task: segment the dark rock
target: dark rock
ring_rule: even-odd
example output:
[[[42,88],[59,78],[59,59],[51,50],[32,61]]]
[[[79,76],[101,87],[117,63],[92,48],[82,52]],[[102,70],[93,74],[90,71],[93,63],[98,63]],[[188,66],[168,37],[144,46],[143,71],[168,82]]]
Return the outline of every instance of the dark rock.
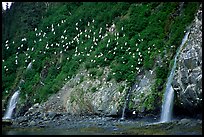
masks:
[[[39,127],[44,128],[46,126],[44,125],[39,125]]]
[[[188,71],[183,69],[182,71],[181,69],[181,74],[182,78],[181,76],[181,82],[185,84],[188,84]]]
[[[2,119],[2,126],[11,126],[13,123],[11,119]]]
[[[172,82],[172,84],[174,88],[178,88],[179,86],[179,84],[175,78]]]
[[[52,120],[52,118],[53,120],[56,115],[56,113],[54,112],[48,112],[48,116],[47,117]]]
[[[185,119],[181,119],[178,124],[185,124],[183,125],[190,123],[192,121],[189,119],[183,118]]]
[[[184,64],[188,69],[192,69],[197,67],[198,65],[198,61],[194,58],[188,58],[190,59],[186,59],[184,60]]]
[[[192,84],[196,84],[196,78],[198,78],[198,76],[202,74],[201,70],[196,70],[194,69],[189,77],[190,77],[190,83]],[[202,77],[202,76],[201,75],[201,77]]]
[[[16,117],[22,116],[26,114],[26,111],[28,115],[28,111],[31,106],[32,106],[30,101],[28,100],[27,99],[26,103],[19,106],[17,106],[17,110],[18,110],[15,115],[16,115]]]
[[[199,75],[196,79],[196,85],[197,89],[202,89],[202,75]],[[199,78],[198,79],[198,77],[199,77]]]
[[[35,126],[36,124],[36,122],[32,120],[29,124],[29,126]]]
[[[196,97],[194,89],[193,90],[194,86],[193,85],[191,86],[189,85],[186,89],[185,93],[186,97],[186,98],[190,97],[190,99],[195,99]]]
[[[199,12],[197,15],[199,21],[200,19],[202,22],[202,12]]]
[[[201,15],[200,17],[201,11],[198,11],[196,15],[197,16],[192,25],[190,29],[190,33],[188,37],[188,39],[185,46],[181,51],[181,52],[178,57],[179,60],[177,65],[177,71],[173,79],[174,79],[172,85],[175,90],[176,88],[177,95],[176,102],[180,109],[184,109],[187,113],[184,115],[189,115],[193,117],[197,114],[202,113],[201,107],[202,105],[202,99],[201,101],[202,95],[202,51],[202,40],[201,42],[202,36],[202,22],[198,20],[202,20],[202,19]]]
[[[102,123],[98,123],[98,125],[102,125]]]

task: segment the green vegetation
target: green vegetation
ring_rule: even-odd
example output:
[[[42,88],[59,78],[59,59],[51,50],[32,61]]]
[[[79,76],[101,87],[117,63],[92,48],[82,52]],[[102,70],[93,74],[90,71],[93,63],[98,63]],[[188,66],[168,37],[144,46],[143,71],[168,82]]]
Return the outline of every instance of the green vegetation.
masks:
[[[29,99],[31,103],[41,102],[45,101],[51,94],[55,93],[84,66],[89,71],[93,78],[102,76],[103,71],[98,67],[103,68],[109,66],[111,71],[106,79],[107,81],[114,79],[118,82],[127,80],[129,86],[135,82],[135,77],[145,69],[148,70],[156,66],[156,70],[157,80],[157,86],[161,86],[165,83],[169,69],[168,67],[169,61],[173,58],[172,53],[174,55],[184,35],[184,31],[191,22],[200,3],[196,3],[185,2],[180,11],[180,3],[175,2],[163,3],[156,2],[146,3],[111,2],[65,2],[61,3],[35,2],[15,2],[10,9],[2,12],[2,92],[3,98],[7,97],[6,90],[11,91],[15,89],[21,79],[25,79],[20,96],[25,101]],[[163,66],[157,66],[156,61],[157,57],[164,55],[164,50],[169,59],[167,64],[163,63]],[[115,27],[113,33],[107,30],[115,23]],[[27,66],[32,61],[32,68],[27,70]],[[149,98],[146,102],[150,102],[156,99]],[[124,89],[121,86],[120,92]],[[79,80],[82,82],[83,78]]]
[[[92,87],[91,89],[91,93],[92,91],[93,93],[97,91],[97,88],[96,87]]]

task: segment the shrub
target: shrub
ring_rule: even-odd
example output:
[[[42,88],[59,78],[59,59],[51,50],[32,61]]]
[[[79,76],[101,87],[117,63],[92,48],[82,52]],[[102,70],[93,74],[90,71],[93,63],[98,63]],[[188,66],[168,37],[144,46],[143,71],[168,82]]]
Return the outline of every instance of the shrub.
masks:
[[[168,68],[164,67],[157,67],[156,70],[156,78],[165,79],[167,78],[168,70]]]
[[[93,93],[97,91],[96,88],[97,87],[92,87],[91,92],[93,92]]]
[[[107,77],[106,81],[110,81],[112,79],[112,75],[109,73]]]
[[[89,72],[92,76],[94,79],[98,71],[96,68],[91,68],[89,71]]]
[[[104,71],[99,69],[97,72],[97,75],[98,77],[102,76],[103,72]]]

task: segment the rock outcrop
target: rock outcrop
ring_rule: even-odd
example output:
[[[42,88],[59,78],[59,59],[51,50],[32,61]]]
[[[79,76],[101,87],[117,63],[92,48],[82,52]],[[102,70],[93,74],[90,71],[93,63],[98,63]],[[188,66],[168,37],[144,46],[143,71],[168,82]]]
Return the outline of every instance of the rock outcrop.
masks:
[[[80,71],[77,75],[68,81],[64,86],[58,93],[51,96],[43,105],[44,111],[62,112],[66,112],[72,114],[84,115],[90,114],[94,114],[114,116],[119,115],[121,112],[122,105],[123,107],[124,98],[126,91],[126,82],[122,82],[118,83],[115,80],[107,81],[107,76],[110,72],[109,68],[105,68],[104,70],[100,69],[100,67],[98,71],[102,71],[103,74],[99,77],[97,76],[96,75],[94,79],[92,75],[89,71],[85,70]]]
[[[172,85],[177,96],[176,95],[176,100],[177,104],[174,105],[178,106],[183,109],[188,111],[191,115],[197,113],[202,112],[202,60],[202,12],[201,8],[199,9],[197,13],[192,25],[190,29],[190,33],[187,41],[186,44],[178,57],[178,62],[177,66],[176,71]]]
[[[129,113],[130,116],[137,117],[145,116],[146,111],[149,111],[150,109],[154,109],[153,106],[156,103],[148,101],[148,99],[152,99],[152,89],[155,83],[156,77],[156,75],[155,70],[151,70],[147,71],[147,70],[142,73],[138,74],[138,75],[135,82],[137,85],[135,89],[131,92],[129,105],[128,107],[130,112]]]

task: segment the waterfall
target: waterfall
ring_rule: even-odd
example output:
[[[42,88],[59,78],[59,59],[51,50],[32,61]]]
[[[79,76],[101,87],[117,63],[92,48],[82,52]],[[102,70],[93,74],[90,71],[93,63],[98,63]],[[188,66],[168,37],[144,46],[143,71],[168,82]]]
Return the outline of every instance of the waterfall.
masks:
[[[122,120],[126,119],[125,118],[125,111],[128,103],[130,91],[132,89],[128,90],[127,94],[124,105],[122,113],[121,121]]]
[[[137,88],[138,85],[134,84],[128,91],[126,96],[125,99],[124,107],[123,108],[121,120],[124,120],[125,118],[125,111],[128,105],[129,100],[129,96],[132,90],[135,90],[133,89]]]
[[[17,90],[12,96],[9,102],[7,110],[4,117],[2,118],[5,119],[11,119],[12,117],[13,110],[15,109],[17,102],[20,91],[21,90]]]
[[[171,120],[172,114],[173,105],[174,91],[171,85],[173,79],[174,73],[176,66],[177,57],[179,54],[181,49],[186,42],[188,38],[189,32],[189,30],[185,35],[179,48],[174,59],[174,63],[170,74],[168,78],[168,80],[166,86],[166,90],[164,96],[164,98],[162,106],[161,118],[160,121],[162,122],[166,122]]]

